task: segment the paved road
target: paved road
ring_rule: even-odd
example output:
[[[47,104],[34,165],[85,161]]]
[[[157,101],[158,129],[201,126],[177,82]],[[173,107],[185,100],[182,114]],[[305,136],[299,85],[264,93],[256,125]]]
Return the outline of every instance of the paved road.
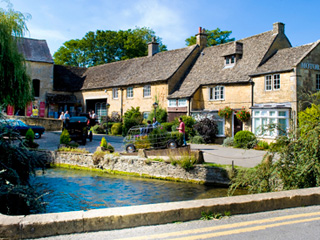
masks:
[[[153,226],[148,226],[119,230],[105,231],[77,234],[49,237],[39,239],[46,240],[56,239],[63,240],[85,240],[89,239],[102,240],[114,240],[118,239],[120,240],[167,239],[191,240],[200,239],[238,240],[239,239],[254,240],[258,239],[283,240],[299,240],[303,239],[314,240],[318,240],[320,232],[320,206],[314,206],[310,207],[305,207],[266,212],[261,213],[238,215],[224,218],[220,220],[210,220],[206,221],[202,220]]]
[[[266,151],[249,150],[232,148],[228,147],[224,147],[220,145],[193,144],[192,144],[191,145],[191,149],[201,149],[204,153],[204,157],[206,162],[231,165],[234,160],[234,165],[246,167],[253,167],[260,163]],[[123,138],[119,137],[111,136],[103,134],[94,134],[92,142],[87,141],[87,145],[81,145],[78,147],[87,149],[89,152],[93,153],[100,144],[102,137],[105,137],[107,141],[114,147],[116,152],[123,152],[124,150]],[[40,144],[39,148],[42,149],[55,150],[58,148],[61,131],[55,132],[47,132],[43,135],[41,139],[35,141]]]

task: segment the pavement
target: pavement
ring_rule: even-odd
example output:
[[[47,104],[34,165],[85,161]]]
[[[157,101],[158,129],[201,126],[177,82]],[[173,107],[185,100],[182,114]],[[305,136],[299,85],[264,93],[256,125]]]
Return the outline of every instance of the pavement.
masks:
[[[266,151],[247,149],[240,149],[229,147],[225,147],[221,145],[211,144],[190,144],[192,150],[203,150],[205,162],[220,164],[225,165],[232,165],[232,163],[236,166],[249,167],[253,167],[257,165],[261,162]],[[114,147],[116,152],[123,152],[126,150],[124,148],[123,137],[117,136],[112,136],[104,134],[94,134],[92,142],[87,141],[86,145],[79,145],[79,148],[84,148],[93,154],[96,150],[96,149],[100,144],[102,137],[105,137],[108,143],[109,143]],[[53,151],[58,148],[60,139],[61,131],[54,131],[52,132],[45,132],[40,139],[35,140],[39,145],[39,149],[44,149]]]

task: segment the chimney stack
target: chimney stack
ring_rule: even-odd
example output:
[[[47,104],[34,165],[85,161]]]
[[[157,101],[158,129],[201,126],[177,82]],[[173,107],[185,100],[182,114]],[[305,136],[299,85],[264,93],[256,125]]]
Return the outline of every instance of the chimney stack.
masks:
[[[201,50],[205,47],[207,46],[207,36],[206,32],[204,28],[202,30],[202,27],[199,27],[199,32],[200,33],[196,34],[196,42],[200,47]]]
[[[152,37],[152,42],[149,42],[148,45],[148,57],[152,56],[157,53],[159,52],[159,43],[156,42],[155,37]]]
[[[277,22],[273,24],[273,34],[284,34],[284,24],[280,22]]]

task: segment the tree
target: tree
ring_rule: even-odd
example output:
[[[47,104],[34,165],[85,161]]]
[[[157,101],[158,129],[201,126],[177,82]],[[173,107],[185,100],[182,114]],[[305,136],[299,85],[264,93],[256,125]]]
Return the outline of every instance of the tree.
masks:
[[[147,43],[152,41],[153,36],[159,44],[160,51],[165,51],[167,50],[166,46],[161,43],[161,38],[155,36],[155,32],[147,27],[140,28],[116,31],[106,30],[107,31],[99,30],[95,32],[90,31],[81,39],[70,40],[64,43],[54,54],[54,60],[56,64],[73,66],[86,67],[94,66],[106,63],[108,63],[147,55]]]
[[[206,34],[208,35],[207,38],[207,47],[221,44],[234,41],[236,39],[234,38],[229,38],[230,34],[231,36],[232,31],[222,31],[218,28],[214,30],[205,30]],[[196,38],[195,36],[191,36],[191,37],[186,39],[185,41],[187,46],[190,46],[196,44]]]
[[[20,37],[22,37],[25,31],[27,31],[27,27],[25,23],[28,18],[21,13],[15,11],[8,6],[9,10],[0,9],[0,97],[0,104],[8,105],[12,105],[19,108],[24,108],[27,103],[33,99],[31,88],[31,80],[27,73],[24,58],[18,51],[17,45]]]

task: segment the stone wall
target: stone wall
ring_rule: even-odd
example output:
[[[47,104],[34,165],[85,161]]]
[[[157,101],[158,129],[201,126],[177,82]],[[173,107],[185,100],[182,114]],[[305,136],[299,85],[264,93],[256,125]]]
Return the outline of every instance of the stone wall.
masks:
[[[119,156],[111,154],[106,154],[103,159],[97,160],[94,165],[93,154],[85,154],[54,152],[46,151],[48,152],[39,152],[39,154],[47,153],[47,161],[56,166],[62,166],[74,168],[93,169],[102,170],[111,173],[133,175],[137,176],[167,180],[188,182],[225,186],[229,185],[229,179],[226,170],[222,168],[206,166],[200,164],[195,166],[194,168],[188,171],[178,165],[174,165],[164,162],[154,161],[151,159],[143,158],[136,156]]]

